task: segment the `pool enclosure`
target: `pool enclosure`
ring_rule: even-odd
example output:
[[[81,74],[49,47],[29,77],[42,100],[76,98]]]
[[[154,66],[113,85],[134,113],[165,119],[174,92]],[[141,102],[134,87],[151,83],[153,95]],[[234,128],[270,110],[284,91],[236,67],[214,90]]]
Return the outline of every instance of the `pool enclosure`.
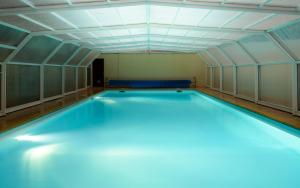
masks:
[[[292,113],[300,115],[300,23],[299,0],[146,0],[9,0],[0,2],[0,51],[1,73],[1,115],[34,105],[85,89],[91,85],[91,64],[100,54],[119,53],[165,53],[198,54],[199,63],[206,63],[204,81],[206,86],[228,94]]]

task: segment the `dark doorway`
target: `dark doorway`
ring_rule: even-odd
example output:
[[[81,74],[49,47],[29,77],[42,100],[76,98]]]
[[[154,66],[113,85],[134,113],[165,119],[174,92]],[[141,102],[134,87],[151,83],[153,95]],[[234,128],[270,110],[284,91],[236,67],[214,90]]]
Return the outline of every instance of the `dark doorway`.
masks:
[[[97,59],[93,61],[93,87],[104,87],[104,59]]]

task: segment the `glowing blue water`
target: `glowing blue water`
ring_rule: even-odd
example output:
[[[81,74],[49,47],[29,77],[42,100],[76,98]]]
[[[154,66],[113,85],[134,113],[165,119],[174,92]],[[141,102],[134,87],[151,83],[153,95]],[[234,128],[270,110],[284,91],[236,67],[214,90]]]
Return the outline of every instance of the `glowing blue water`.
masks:
[[[123,93],[116,91],[110,91],[99,95],[71,108],[43,118],[24,126],[17,130],[4,134],[0,138],[0,188],[7,188],[224,188],[300,188],[300,142],[299,131],[288,128],[284,131],[276,127],[286,127],[279,123],[267,119],[196,92],[186,91],[179,93],[172,91],[159,92],[155,91],[131,91]]]

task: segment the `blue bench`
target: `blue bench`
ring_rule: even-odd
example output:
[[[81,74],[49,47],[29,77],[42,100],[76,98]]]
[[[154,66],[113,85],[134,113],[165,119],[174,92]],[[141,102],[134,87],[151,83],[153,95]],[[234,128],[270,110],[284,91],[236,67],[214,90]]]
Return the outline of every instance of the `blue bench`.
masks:
[[[130,88],[189,88],[191,83],[191,80],[110,80],[109,83],[109,87],[114,87],[123,88],[121,87]]]

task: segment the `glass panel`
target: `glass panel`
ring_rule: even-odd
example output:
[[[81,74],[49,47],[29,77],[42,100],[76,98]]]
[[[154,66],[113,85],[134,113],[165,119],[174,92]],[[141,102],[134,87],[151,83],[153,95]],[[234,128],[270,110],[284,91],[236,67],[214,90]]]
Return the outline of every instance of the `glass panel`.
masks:
[[[37,101],[40,99],[40,66],[17,65],[9,64],[7,66],[7,77],[6,81],[7,89],[7,107],[13,107],[32,102]]]
[[[75,91],[76,89],[76,68],[74,67],[65,67],[65,90],[66,94],[68,92]]]
[[[62,67],[54,66],[45,66],[44,69],[44,97],[46,98],[56,96],[62,94]]]
[[[210,86],[211,82],[211,74],[210,67],[207,67],[207,85]]]
[[[297,60],[300,60],[300,22],[297,23],[281,29],[275,31],[275,32],[283,42],[289,49],[297,58]]]
[[[78,67],[78,89],[81,89],[85,87],[86,77],[86,68],[80,67]]]
[[[260,35],[254,35],[250,37],[245,38],[239,41],[246,48],[248,52],[252,54],[255,59],[260,63],[265,63],[284,62],[288,62],[290,61],[289,57],[285,55],[285,53],[276,46],[276,44],[269,39],[263,34],[258,34]]]
[[[91,69],[90,65],[87,69],[87,85],[90,86],[91,86]]]
[[[220,50],[216,48],[212,48],[208,50],[209,52],[220,64],[225,65],[232,65],[232,64],[226,57],[221,51],[220,53]]]
[[[298,64],[297,66],[298,68],[298,72],[297,70],[298,73],[298,77],[297,75],[298,79],[297,81],[298,85],[298,109],[300,112],[300,64]]]
[[[219,89],[220,87],[220,67],[214,67],[213,70],[213,76],[214,74],[213,83],[213,88]]]
[[[27,35],[27,33],[11,28],[0,24],[0,43],[3,44],[13,46],[17,46]]]
[[[237,91],[238,95],[251,98],[253,99],[255,95],[255,76],[254,78],[255,72],[255,67],[253,66],[244,66],[240,67],[237,67]]]
[[[277,65],[266,65],[260,66],[259,71],[260,77],[259,82],[260,100],[271,103],[288,107],[292,107],[292,86],[291,65],[289,64],[279,64]]]
[[[73,44],[64,44],[48,62],[47,64],[57,64],[61,65],[65,63],[73,54],[79,47]]]
[[[210,57],[207,53],[208,52],[202,52],[198,53],[200,54],[202,60],[207,64],[212,65],[217,65],[215,63]]]
[[[228,67],[223,67],[223,90],[229,92],[233,92],[233,67],[229,66],[230,67],[226,66]]]
[[[82,64],[82,66],[87,66],[89,62],[90,63],[93,59],[93,58],[97,58],[96,57],[95,55],[99,52],[92,52],[94,53],[90,53],[87,58],[86,58]]]
[[[256,64],[249,56],[239,45],[234,43],[235,44],[224,45],[222,48],[227,55],[238,65]]]
[[[50,53],[59,45],[60,41],[44,36],[34,36],[23,48],[13,59],[12,61],[18,62],[33,63],[39,64],[43,62]]]
[[[80,62],[91,50],[86,48],[81,49],[74,57],[73,57],[69,63],[69,65],[78,65]]]
[[[0,47],[0,62],[3,62],[9,55],[13,50],[9,49],[3,48]]]

